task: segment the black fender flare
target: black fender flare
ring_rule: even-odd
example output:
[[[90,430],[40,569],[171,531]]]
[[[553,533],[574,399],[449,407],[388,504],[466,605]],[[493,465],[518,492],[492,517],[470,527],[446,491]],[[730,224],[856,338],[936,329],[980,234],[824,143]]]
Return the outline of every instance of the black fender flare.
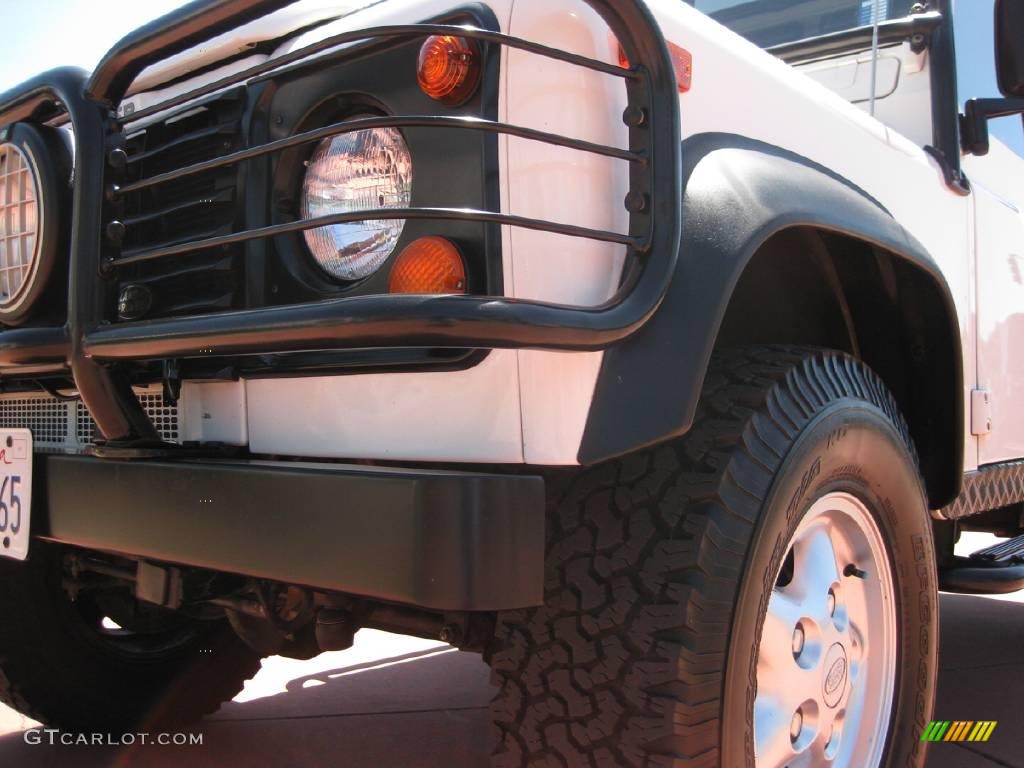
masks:
[[[605,352],[578,455],[580,464],[591,465],[683,434],[691,427],[709,361],[727,308],[739,278],[758,249],[774,235],[791,227],[808,226],[849,235],[911,262],[930,278],[942,299],[949,327],[939,331],[948,337],[948,350],[956,375],[941,384],[948,409],[936,417],[948,420],[941,432],[951,437],[942,449],[942,473],[930,477],[929,494],[933,506],[956,496],[962,479],[964,406],[961,340],[955,304],[945,277],[926,249],[897,222],[888,210],[862,189],[828,169],[788,150],[732,134],[704,133],[683,141],[683,183],[681,241],[678,263],[665,299],[650,321],[634,335]]]

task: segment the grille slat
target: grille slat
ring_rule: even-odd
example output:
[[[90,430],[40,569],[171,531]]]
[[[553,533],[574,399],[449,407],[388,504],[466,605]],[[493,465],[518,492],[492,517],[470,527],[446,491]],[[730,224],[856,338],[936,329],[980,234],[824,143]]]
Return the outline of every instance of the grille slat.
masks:
[[[126,228],[121,252],[125,254],[233,233],[238,215],[237,169],[224,167],[176,180],[160,187],[125,193],[122,220]],[[127,164],[125,183],[129,186],[133,181],[213,159],[237,150],[241,145],[240,129],[243,103],[239,93],[231,93],[129,135],[126,139]],[[151,319],[207,311],[221,311],[238,307],[242,300],[241,292],[242,246],[230,246],[218,252],[166,260],[160,264],[140,264],[119,272],[119,289],[143,283],[152,298],[144,315],[129,319]],[[188,272],[188,282],[181,279],[183,270]]]
[[[128,156],[128,162],[133,163],[152,158],[168,150],[181,147],[188,143],[213,136],[222,135],[231,136],[236,133],[238,124],[235,120],[223,123],[218,123],[183,135],[159,145]]]
[[[234,198],[233,190],[226,189],[216,192],[212,199],[196,199],[188,200],[144,213],[126,219],[124,223],[127,226],[135,226],[156,220],[162,217],[193,209],[200,206],[210,204],[234,204]]]

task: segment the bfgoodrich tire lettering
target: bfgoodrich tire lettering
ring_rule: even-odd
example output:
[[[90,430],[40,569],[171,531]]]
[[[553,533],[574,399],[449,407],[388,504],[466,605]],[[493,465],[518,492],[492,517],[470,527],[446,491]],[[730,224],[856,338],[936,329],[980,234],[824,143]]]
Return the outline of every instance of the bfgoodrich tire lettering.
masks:
[[[793,531],[814,500],[835,491],[856,496],[872,514],[888,545],[895,590],[898,651],[890,730],[883,766],[924,766],[920,734],[931,715],[936,659],[936,583],[930,525],[913,450],[902,417],[881,381],[861,363],[840,353],[791,347],[766,347],[718,353],[709,372],[695,426],[684,439],[578,473],[553,476],[550,482],[545,606],[499,615],[491,667],[498,689],[493,704],[495,766],[754,766],[752,706],[756,692],[757,646],[768,600]]]

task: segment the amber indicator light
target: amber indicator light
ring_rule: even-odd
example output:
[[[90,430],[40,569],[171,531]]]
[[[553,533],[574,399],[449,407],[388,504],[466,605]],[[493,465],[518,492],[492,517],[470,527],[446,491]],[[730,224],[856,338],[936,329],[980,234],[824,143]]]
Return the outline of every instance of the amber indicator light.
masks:
[[[428,37],[419,51],[417,72],[419,85],[425,94],[435,100],[450,106],[458,106],[468,100],[477,89],[481,78],[481,58],[479,48],[473,40],[457,36],[444,35]]]
[[[392,268],[389,279],[389,292],[394,293],[435,294],[464,294],[466,290],[466,278],[465,267],[461,254],[455,245],[443,237],[430,236],[416,239],[401,252]]]

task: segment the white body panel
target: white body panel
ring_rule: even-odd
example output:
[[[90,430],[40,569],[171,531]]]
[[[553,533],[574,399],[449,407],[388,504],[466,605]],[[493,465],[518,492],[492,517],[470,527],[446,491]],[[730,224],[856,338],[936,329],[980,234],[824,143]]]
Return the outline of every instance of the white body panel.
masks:
[[[326,19],[338,18],[357,9],[383,0],[303,0],[206,41],[199,46],[166,59],[146,68],[133,82],[128,93],[133,94],[153,89],[160,84],[180,78],[188,73],[249,51],[265,41],[280,39],[289,33],[312,25]]]
[[[462,372],[389,374],[248,381],[250,445],[254,451],[354,458],[575,464],[602,354],[528,351],[495,351],[481,364]],[[626,183],[624,163],[529,141],[500,138],[502,208],[513,213],[607,229],[625,229],[626,217],[622,204]],[[625,129],[618,117],[626,104],[619,81],[564,64],[543,62],[543,88],[538,88],[536,56],[504,49],[499,107],[501,120],[601,142],[625,145]],[[505,227],[503,231],[504,281],[508,295],[578,305],[598,305],[615,293],[624,254],[623,247]],[[597,15],[577,0],[560,0],[542,5],[519,3],[513,19],[511,3],[490,3],[503,31],[610,61],[617,55],[613,40]],[[282,53],[346,29],[429,17],[452,7],[447,2],[388,2],[302,36],[277,53]]]
[[[974,185],[973,201],[976,208],[975,228],[977,260],[978,352],[977,387],[990,391],[991,431],[979,439],[978,462],[984,464],[1024,457],[1024,308],[1024,219],[1020,210],[1024,201],[1024,159],[994,139],[988,156],[965,158],[965,168]]]
[[[254,452],[321,457],[375,458],[393,460],[466,461],[469,454],[473,461],[515,463],[522,461],[515,351],[495,351],[478,365],[465,371],[249,380],[247,386],[250,447]]]
[[[182,441],[215,442],[231,445],[245,445],[249,442],[245,385],[241,382],[189,382],[183,382],[179,402],[179,425]]]
[[[321,457],[368,458],[415,461],[422,460],[518,463],[523,461],[518,362],[516,351],[492,351],[480,364],[463,371],[261,379],[246,382],[250,448],[256,452]],[[422,21],[452,9],[450,0],[397,0],[372,7],[298,37],[274,53],[280,55],[347,30],[413,20]],[[508,29],[512,10],[511,0],[489,3],[503,31]],[[509,254],[512,250],[508,228],[503,229],[504,285],[513,285]],[[499,149],[504,154],[504,140]]]
[[[926,66],[927,53],[913,53],[909,43],[880,49],[876,74],[874,115],[879,121],[919,146],[924,146],[932,141],[930,74]],[[828,88],[847,101],[868,112],[871,107],[872,56],[870,52],[862,52],[796,66],[799,71]]]
[[[129,122],[133,113],[185,93],[210,81],[228,76],[265,62],[269,57],[262,54],[253,54],[233,61],[227,64],[213,69],[203,75],[179,81],[159,89],[137,93],[127,98],[120,104],[118,112],[120,117]],[[147,119],[128,124],[128,130],[133,131],[163,119],[165,112],[158,112]]]
[[[523,140],[509,139],[507,162],[502,175],[514,214],[625,232],[629,222],[622,201],[629,187],[625,162]],[[626,147],[626,128],[618,118],[626,106],[624,89],[617,79],[557,62],[544,63],[544,77],[538,81],[536,56],[511,50],[506,69],[505,103],[509,121],[595,142]],[[524,460],[532,464],[575,464],[603,353],[570,353],[524,350],[519,353]],[[626,249],[621,246],[513,228],[511,234],[514,296],[581,306],[595,306],[609,299],[616,291]],[[617,45],[598,16],[578,0],[551,0],[542,4],[517,4],[511,34],[609,62],[617,60]]]

